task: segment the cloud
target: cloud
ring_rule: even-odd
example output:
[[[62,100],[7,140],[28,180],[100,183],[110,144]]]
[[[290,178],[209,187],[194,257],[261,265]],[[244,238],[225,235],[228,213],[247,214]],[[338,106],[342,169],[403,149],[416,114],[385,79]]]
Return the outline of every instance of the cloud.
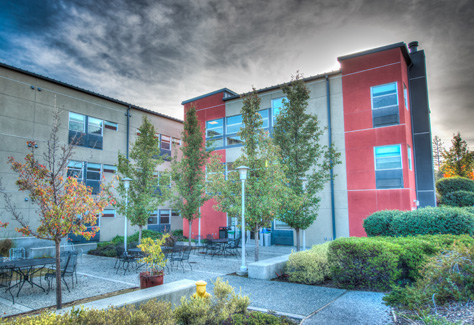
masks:
[[[54,1],[36,2],[18,0],[14,2],[7,1],[0,3],[0,60],[13,65],[180,118],[182,114],[180,101],[224,87],[240,92],[247,92],[253,85],[259,88],[287,81],[298,69],[308,76],[333,70],[338,56],[397,42],[417,40],[426,52],[433,128],[443,138],[450,138],[452,133],[459,131],[474,144],[474,132],[469,121],[474,119],[472,105],[474,94],[469,87],[474,77],[474,39],[469,36],[474,27],[474,15],[472,1],[417,0],[395,1],[365,1],[361,0],[327,1],[296,0],[292,1],[214,0],[138,0]]]

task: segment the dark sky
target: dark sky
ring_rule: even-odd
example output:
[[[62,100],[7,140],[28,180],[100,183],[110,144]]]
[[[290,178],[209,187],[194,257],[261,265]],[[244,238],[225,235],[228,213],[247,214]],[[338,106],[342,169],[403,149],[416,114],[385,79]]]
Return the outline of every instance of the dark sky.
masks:
[[[179,118],[183,117],[181,101],[225,87],[240,93],[249,91],[252,85],[259,88],[285,82],[298,70],[306,76],[314,75],[338,69],[337,57],[388,44],[417,40],[426,54],[433,135],[438,135],[448,144],[454,132],[460,132],[474,150],[474,1],[441,0],[383,1],[343,0],[339,1],[221,0],[186,1],[182,0],[94,0],[62,1],[0,0],[0,61],[12,65]]]

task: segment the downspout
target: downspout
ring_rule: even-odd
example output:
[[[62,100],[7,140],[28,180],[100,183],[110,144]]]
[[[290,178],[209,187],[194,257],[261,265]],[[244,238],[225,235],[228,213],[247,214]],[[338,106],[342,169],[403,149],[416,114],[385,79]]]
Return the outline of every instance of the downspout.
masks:
[[[129,143],[130,131],[129,133],[130,120],[131,114],[130,116],[131,105],[129,105],[126,113],[125,114],[127,117],[127,123],[126,140],[126,155],[127,161],[129,158]]]
[[[334,185],[334,173],[332,165],[332,159],[330,162],[331,166],[330,173],[330,177],[331,199],[331,206],[332,224],[333,240],[337,239],[336,238],[336,231],[335,208]],[[329,147],[328,145],[329,150],[332,150],[332,140],[331,117],[330,94],[330,87],[329,78],[327,74],[325,77],[326,81],[327,97],[327,104],[328,126],[328,137]]]

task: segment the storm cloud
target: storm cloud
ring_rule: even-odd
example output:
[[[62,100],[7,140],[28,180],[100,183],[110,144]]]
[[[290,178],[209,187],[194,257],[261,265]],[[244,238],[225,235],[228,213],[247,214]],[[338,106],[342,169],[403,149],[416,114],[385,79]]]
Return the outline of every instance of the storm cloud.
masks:
[[[245,0],[159,1],[1,1],[0,8],[0,61],[5,63],[129,102],[179,118],[184,117],[180,101],[225,87],[240,93],[248,91],[253,86],[258,88],[285,82],[298,70],[308,76],[339,69],[336,57],[401,41],[408,42],[417,40],[426,53],[433,132],[447,142],[458,130],[474,150],[474,119],[472,82],[474,78],[474,1],[365,1],[361,0],[325,1],[249,1]]]

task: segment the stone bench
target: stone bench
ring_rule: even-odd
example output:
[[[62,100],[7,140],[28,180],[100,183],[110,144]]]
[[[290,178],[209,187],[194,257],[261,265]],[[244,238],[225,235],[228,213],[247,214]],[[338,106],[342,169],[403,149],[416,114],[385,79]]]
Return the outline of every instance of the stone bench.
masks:
[[[111,307],[119,308],[128,305],[133,305],[137,306],[151,300],[161,300],[171,302],[172,306],[179,305],[182,296],[190,297],[195,291],[195,281],[185,279],[145,289],[135,291],[107,298],[106,298],[75,306],[74,307],[75,310],[80,309],[81,305],[86,309],[94,309],[101,310],[108,309]],[[61,314],[72,311],[73,306],[56,311],[56,313]]]
[[[280,274],[282,273],[290,255],[291,254],[280,256],[248,264],[248,277],[251,278],[265,280],[270,280],[277,277],[276,272]]]

